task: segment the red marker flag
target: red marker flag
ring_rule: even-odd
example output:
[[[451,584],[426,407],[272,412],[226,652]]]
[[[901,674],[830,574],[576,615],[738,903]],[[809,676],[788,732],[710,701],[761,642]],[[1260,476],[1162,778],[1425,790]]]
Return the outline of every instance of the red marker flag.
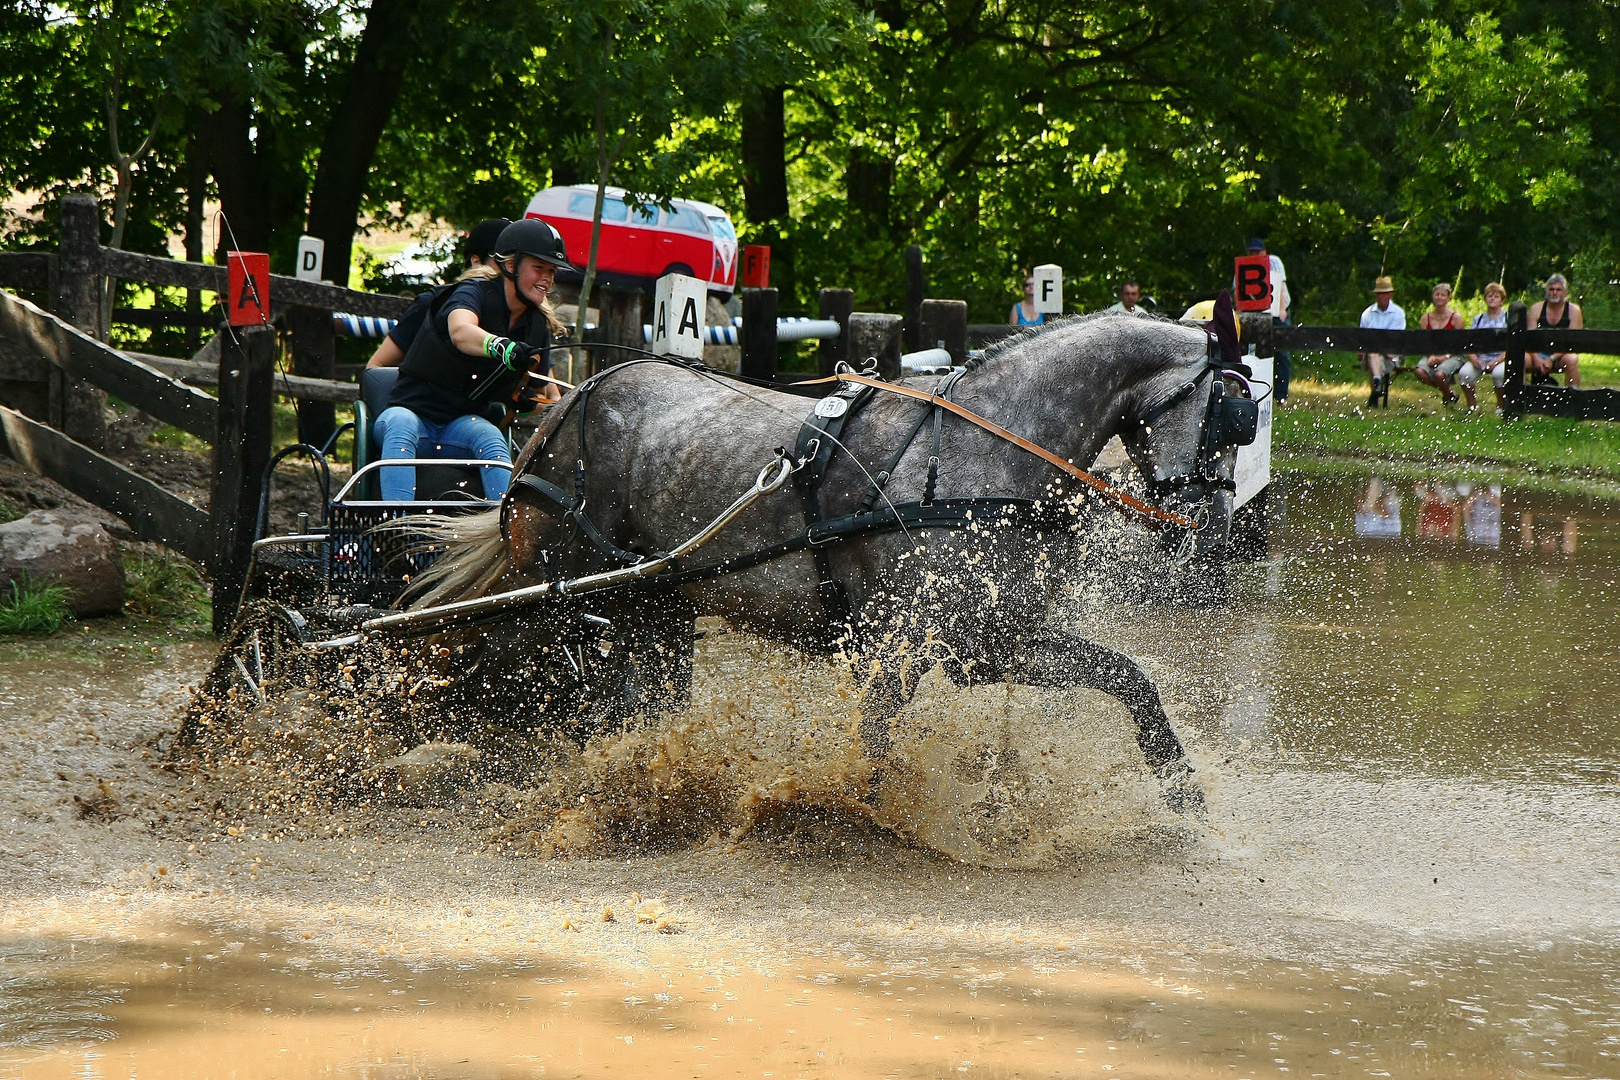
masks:
[[[744,248],[743,263],[743,286],[750,288],[768,288],[770,275],[770,247],[766,245],[749,245]]]
[[[1235,306],[1238,311],[1258,312],[1267,310],[1271,307],[1272,287],[1270,280],[1270,254],[1240,256],[1235,258]]]
[[[229,326],[269,325],[270,320],[270,280],[268,255],[264,253],[229,251],[227,255],[228,279],[227,311]]]

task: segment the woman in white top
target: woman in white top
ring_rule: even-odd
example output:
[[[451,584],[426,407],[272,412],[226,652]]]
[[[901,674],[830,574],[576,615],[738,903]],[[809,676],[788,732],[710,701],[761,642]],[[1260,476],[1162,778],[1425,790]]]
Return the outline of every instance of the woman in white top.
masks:
[[[1500,414],[1503,403],[1503,388],[1506,374],[1505,352],[1471,353],[1456,375],[1466,397],[1468,409],[1474,410],[1478,408],[1475,387],[1481,374],[1489,372],[1493,382]],[[1472,324],[1473,329],[1506,329],[1506,314],[1504,308],[1506,297],[1505,289],[1500,283],[1492,282],[1485,287],[1484,296],[1488,310],[1474,317]]]

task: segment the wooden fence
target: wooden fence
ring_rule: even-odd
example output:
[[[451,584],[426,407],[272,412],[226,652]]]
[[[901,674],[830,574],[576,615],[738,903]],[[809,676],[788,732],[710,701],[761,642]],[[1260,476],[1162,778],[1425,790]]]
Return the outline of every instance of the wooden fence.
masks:
[[[1526,353],[1582,352],[1620,354],[1620,330],[1528,329],[1526,305],[1516,302],[1509,306],[1506,330],[1379,330],[1354,327],[1260,326],[1262,356],[1276,350],[1369,352],[1393,355],[1449,355],[1504,352],[1507,369],[1503,392],[1504,414],[1512,419],[1531,413],[1590,420],[1620,420],[1620,390],[1609,388],[1583,389],[1525,382]]]
[[[214,629],[222,633],[234,615],[249,561],[261,488],[271,451],[272,396],[279,393],[300,398],[301,438],[320,444],[334,427],[334,403],[354,400],[356,386],[335,381],[334,311],[396,319],[410,303],[407,299],[271,275],[271,320],[290,333],[295,376],[275,373],[275,333],[271,327],[225,329],[192,360],[169,358],[115,349],[98,338],[105,281],[115,279],[224,294],[227,268],[101,248],[99,211],[90,196],[71,196],[63,201],[62,239],[59,251],[0,254],[0,451],[127,521],[136,536],[170,546],[201,564],[214,580]],[[211,508],[206,513],[106,456],[103,408],[105,393],[213,445]],[[36,293],[43,308],[9,290]],[[217,397],[197,385],[217,386]]]

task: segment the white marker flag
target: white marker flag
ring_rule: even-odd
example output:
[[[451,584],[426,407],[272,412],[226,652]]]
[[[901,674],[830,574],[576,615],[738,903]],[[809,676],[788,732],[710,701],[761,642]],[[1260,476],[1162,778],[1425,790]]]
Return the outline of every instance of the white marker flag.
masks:
[[[1034,306],[1036,313],[1050,315],[1063,315],[1062,285],[1063,281],[1062,267],[1052,264],[1043,264],[1034,268],[1032,274],[1035,284]]]
[[[659,278],[656,284],[652,326],[651,351],[657,355],[672,355],[694,360],[702,358],[705,326],[707,283],[699,279],[681,274],[670,274]]]
[[[305,235],[300,237],[297,249],[296,277],[300,280],[318,282],[322,280],[322,269],[324,258],[324,240],[311,236]]]

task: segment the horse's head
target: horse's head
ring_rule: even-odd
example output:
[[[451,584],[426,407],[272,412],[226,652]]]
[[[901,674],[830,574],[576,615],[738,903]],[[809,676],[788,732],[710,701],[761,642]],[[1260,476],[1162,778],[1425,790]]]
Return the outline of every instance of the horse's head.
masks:
[[[1200,526],[1196,534],[1165,537],[1184,556],[1212,550],[1226,541],[1232,510],[1236,448],[1254,441],[1259,412],[1247,379],[1249,372],[1235,354],[1235,330],[1230,342],[1178,327],[1164,327],[1174,338],[1159,364],[1150,367],[1128,398],[1120,431],[1122,441],[1159,505],[1194,519]]]

